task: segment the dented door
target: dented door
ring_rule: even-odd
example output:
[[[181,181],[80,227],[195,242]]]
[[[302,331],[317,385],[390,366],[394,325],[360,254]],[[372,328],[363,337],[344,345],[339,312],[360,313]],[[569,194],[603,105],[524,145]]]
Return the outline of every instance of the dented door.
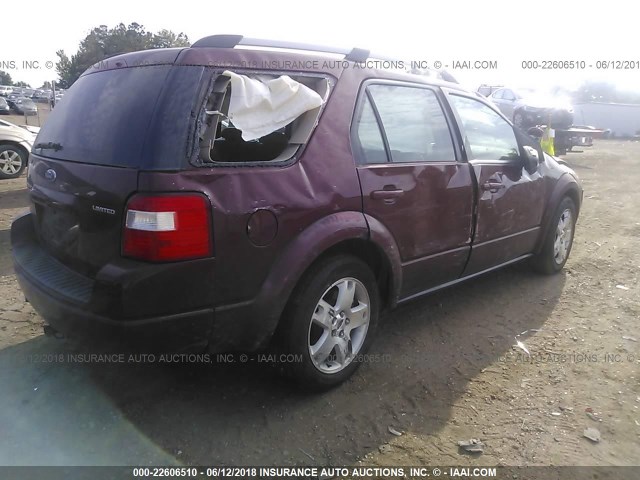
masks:
[[[542,177],[538,171],[530,175],[519,161],[499,163],[494,163],[479,161],[471,161],[478,183],[477,223],[470,261],[464,274],[472,274],[530,253],[536,245],[544,205]]]
[[[448,98],[457,116],[464,142],[467,158],[475,174],[477,184],[476,195],[476,223],[470,259],[465,270],[465,275],[473,274],[515,259],[532,252],[537,241],[544,204],[544,188],[542,175],[537,171],[531,173],[526,170],[521,155],[521,149],[511,124],[485,103],[457,92],[449,92]]]

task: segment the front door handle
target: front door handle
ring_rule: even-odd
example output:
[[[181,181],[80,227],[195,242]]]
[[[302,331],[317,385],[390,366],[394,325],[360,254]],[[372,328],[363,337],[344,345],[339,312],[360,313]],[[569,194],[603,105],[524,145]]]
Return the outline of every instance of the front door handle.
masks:
[[[400,189],[395,189],[391,190],[376,190],[371,192],[371,198],[374,199],[393,200],[400,197],[404,194],[404,190]]]
[[[495,193],[499,190],[505,188],[504,184],[500,182],[495,182],[487,181],[482,185],[482,189],[486,191],[490,191],[491,193]]]

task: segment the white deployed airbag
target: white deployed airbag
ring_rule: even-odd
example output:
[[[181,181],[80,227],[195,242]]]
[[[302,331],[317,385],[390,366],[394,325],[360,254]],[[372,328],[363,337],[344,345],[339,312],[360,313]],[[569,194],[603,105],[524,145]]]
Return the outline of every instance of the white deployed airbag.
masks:
[[[223,75],[231,77],[231,93],[228,116],[234,126],[242,131],[242,138],[246,141],[257,139],[287,125],[304,113],[322,105],[323,99],[317,92],[285,75],[275,78],[263,76],[250,77],[245,75],[240,75],[226,70]]]

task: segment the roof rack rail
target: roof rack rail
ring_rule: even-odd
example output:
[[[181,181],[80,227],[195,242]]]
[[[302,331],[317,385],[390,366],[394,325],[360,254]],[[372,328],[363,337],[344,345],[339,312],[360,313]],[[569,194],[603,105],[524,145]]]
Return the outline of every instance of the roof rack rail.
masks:
[[[193,47],[233,48],[239,45],[244,46],[248,46],[296,50],[331,53],[345,55],[345,60],[359,63],[364,62],[370,57],[370,51],[358,48],[348,49],[344,49],[301,43],[250,38],[247,38],[241,35],[212,35],[200,39],[191,46]]]

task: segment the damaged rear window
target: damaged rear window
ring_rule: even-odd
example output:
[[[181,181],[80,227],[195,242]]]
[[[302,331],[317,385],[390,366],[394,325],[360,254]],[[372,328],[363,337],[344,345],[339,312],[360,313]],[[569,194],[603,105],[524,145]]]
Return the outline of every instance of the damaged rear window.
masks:
[[[318,121],[321,110],[329,94],[330,82],[328,78],[317,76],[258,74],[245,75],[225,70],[214,77],[198,126],[198,155],[193,163],[200,165],[223,163],[279,162],[292,158],[301,146],[307,142]]]

